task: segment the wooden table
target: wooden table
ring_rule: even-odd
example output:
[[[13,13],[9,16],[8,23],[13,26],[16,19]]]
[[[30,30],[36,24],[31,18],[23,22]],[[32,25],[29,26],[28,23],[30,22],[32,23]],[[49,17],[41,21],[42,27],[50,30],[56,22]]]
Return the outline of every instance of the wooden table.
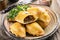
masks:
[[[0,40],[14,40],[12,39],[5,34],[4,31],[5,30],[2,30],[1,26],[2,22],[2,18],[4,15],[5,14],[0,14]],[[53,35],[46,39],[44,40],[60,40],[60,26],[59,28]],[[53,2],[50,8],[56,13],[60,15],[60,12],[59,7],[56,1],[57,0],[53,0]],[[39,2],[40,1],[37,1],[37,5]],[[38,38],[37,40],[39,40]],[[54,4],[53,5],[53,3],[54,3]]]

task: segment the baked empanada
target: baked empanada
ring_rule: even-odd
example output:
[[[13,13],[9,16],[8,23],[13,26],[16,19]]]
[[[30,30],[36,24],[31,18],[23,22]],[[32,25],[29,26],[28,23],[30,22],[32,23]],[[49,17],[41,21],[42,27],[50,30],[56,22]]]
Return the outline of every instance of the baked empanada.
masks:
[[[26,35],[26,30],[25,29],[20,23],[16,22],[17,23],[13,23],[10,27],[10,31],[18,37],[25,37]]]
[[[48,25],[50,22],[44,22],[40,20],[37,20],[37,22],[40,26],[41,24],[41,27],[45,29]]]
[[[33,15],[26,11],[20,11],[16,17],[15,16],[15,20],[23,24],[25,24],[33,22],[36,20],[37,20],[37,16]]]
[[[47,13],[49,13],[48,10],[45,9],[41,7],[38,9],[40,10],[38,14],[38,20],[40,21],[36,21],[44,28],[46,28],[48,24],[49,24],[51,19],[49,14]]]
[[[34,36],[44,35],[45,32],[44,31],[40,25],[36,22],[29,24],[26,25],[27,31],[28,33],[33,35]]]
[[[43,21],[44,22],[50,22],[51,19],[48,13],[49,13],[47,10],[41,7],[39,8],[40,12],[38,14],[39,20]]]
[[[27,9],[27,11],[34,15],[35,13],[36,17],[39,10],[37,7],[31,7]]]

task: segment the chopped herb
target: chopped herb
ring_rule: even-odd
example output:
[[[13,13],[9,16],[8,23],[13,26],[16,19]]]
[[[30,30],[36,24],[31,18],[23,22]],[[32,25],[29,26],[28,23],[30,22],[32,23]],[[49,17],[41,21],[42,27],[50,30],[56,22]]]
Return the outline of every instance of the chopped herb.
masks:
[[[29,6],[27,5],[16,5],[18,6],[9,11],[9,15],[8,16],[7,15],[8,19],[10,19],[8,18],[13,19],[17,16],[18,12],[22,11],[26,11]]]

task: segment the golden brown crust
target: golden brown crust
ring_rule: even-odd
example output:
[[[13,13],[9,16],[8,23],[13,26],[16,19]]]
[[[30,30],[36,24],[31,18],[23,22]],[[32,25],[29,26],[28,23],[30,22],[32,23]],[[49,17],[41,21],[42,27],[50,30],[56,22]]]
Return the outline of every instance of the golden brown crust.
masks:
[[[38,23],[34,22],[35,23],[28,24],[26,25],[27,31],[28,33],[33,35],[34,37],[35,35],[38,36],[44,35],[45,32],[44,31]]]
[[[16,17],[15,18],[16,21],[21,23],[24,24],[30,23],[35,21],[36,19],[37,21],[37,16],[31,14],[29,13],[31,12],[24,11],[20,11]],[[35,18],[34,19],[27,22],[24,22],[24,19],[27,17],[30,17],[30,15],[33,17],[31,18]],[[29,19],[30,18],[28,18],[28,19]]]
[[[26,37],[26,32],[25,28],[19,23],[17,22],[13,24],[10,26],[10,31],[18,37]]]

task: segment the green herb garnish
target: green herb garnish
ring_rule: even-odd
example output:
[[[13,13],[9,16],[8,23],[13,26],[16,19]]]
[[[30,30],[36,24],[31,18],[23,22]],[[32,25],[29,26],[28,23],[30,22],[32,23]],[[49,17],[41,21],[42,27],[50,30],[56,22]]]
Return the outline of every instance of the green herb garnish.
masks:
[[[8,19],[10,19],[8,18],[13,19],[17,16],[18,12],[22,11],[26,11],[29,6],[27,5],[16,5],[18,6],[9,11],[9,15],[8,16],[7,15]]]

